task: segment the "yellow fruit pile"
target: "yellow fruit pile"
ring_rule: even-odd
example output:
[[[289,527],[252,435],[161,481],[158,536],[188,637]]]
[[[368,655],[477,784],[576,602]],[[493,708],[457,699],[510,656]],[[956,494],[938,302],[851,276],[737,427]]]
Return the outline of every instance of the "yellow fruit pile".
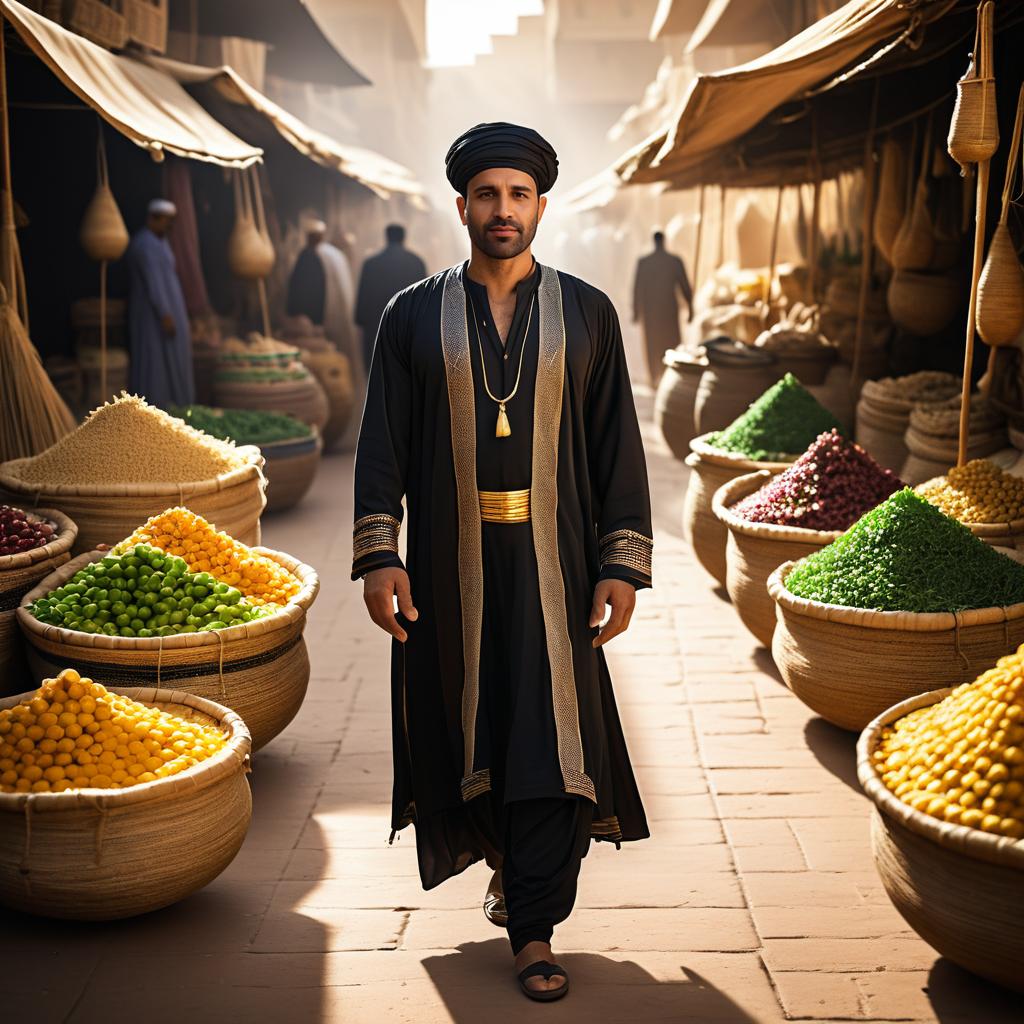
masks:
[[[987,459],[975,459],[960,467],[951,468],[946,476],[918,487],[917,492],[947,515],[966,524],[1007,523],[1024,518],[1024,479],[1009,474]]]
[[[139,544],[145,544],[183,558],[192,572],[207,572],[219,581],[238,588],[250,604],[283,606],[300,592],[301,584],[295,576],[276,562],[234,539],[188,509],[178,506],[151,518],[115,549],[117,553]]]
[[[1016,839],[1024,838],[1024,645],[1014,654],[1003,658],[974,682],[957,687],[948,697],[933,705],[918,709],[885,728],[873,756],[874,765],[886,787],[914,809],[942,820]]]
[[[0,793],[53,792],[84,788],[121,789],[175,775],[211,757],[226,745],[226,736],[219,728],[187,720],[114,693],[67,668],[55,679],[48,679],[34,695],[14,707],[0,711]]]

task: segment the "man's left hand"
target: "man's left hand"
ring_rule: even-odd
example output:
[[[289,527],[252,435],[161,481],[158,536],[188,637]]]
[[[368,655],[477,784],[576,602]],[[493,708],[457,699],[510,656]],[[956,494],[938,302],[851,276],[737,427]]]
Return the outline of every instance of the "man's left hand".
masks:
[[[602,646],[614,637],[626,631],[629,625],[636,604],[636,592],[634,587],[625,581],[614,579],[600,580],[595,589],[590,622],[591,628],[599,626],[604,618],[605,606],[610,606],[611,611],[607,621],[592,642],[593,647],[598,648]]]

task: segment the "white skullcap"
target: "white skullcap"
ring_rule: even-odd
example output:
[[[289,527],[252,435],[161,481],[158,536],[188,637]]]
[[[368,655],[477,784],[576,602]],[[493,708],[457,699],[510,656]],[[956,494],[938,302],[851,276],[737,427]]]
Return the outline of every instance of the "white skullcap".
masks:
[[[147,209],[148,215],[171,216],[177,215],[177,209],[174,203],[168,200],[161,198],[155,198],[149,202]]]
[[[302,228],[304,232],[308,234],[313,233],[325,233],[327,229],[325,222],[313,216],[306,216],[302,222]]]

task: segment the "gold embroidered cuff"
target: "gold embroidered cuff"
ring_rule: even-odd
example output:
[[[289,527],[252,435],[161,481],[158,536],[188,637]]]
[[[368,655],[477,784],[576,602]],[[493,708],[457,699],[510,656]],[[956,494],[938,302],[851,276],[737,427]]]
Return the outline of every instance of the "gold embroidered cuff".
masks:
[[[600,539],[600,560],[602,570],[610,565],[619,565],[639,573],[646,579],[650,579],[652,571],[652,560],[653,540],[638,532],[626,529],[613,532]]]
[[[375,514],[362,517],[355,522],[353,530],[353,560],[357,562],[365,556],[381,551],[398,552],[398,540],[400,520],[388,514]]]

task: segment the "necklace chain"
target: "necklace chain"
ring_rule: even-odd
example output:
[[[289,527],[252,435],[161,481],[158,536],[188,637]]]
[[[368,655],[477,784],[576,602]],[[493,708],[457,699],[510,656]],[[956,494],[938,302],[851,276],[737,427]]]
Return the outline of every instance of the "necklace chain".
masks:
[[[484,355],[477,318],[477,313],[473,299],[470,293],[470,302],[473,313],[474,328],[480,354],[483,383],[487,396],[503,410],[506,404],[514,398],[520,384],[524,357],[534,307],[536,300],[536,294],[532,298],[523,339],[516,381],[512,390],[503,400],[494,395],[489,386]]]

